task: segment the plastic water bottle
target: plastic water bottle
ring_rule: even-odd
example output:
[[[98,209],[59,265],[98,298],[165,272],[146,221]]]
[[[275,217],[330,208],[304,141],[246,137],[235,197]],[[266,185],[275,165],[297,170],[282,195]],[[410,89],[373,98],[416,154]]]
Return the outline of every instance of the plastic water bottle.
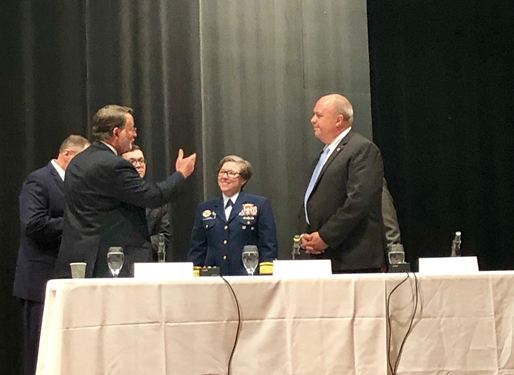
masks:
[[[300,255],[300,250],[301,246],[300,235],[295,235],[293,239],[292,254],[292,259],[295,260],[297,255]]]
[[[157,251],[158,257],[158,262],[165,262],[166,255],[165,244],[165,239],[164,234],[159,234],[158,237],[158,253]]]

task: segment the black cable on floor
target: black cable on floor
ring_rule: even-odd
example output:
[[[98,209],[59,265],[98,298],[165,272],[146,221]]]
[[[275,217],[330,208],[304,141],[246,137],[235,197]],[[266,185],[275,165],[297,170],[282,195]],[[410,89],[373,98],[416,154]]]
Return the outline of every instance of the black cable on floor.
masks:
[[[233,357],[238,341],[240,333],[241,323],[241,309],[236,295],[230,283],[221,275],[220,276],[221,278],[225,283],[228,287],[230,291],[237,309],[238,317],[238,323],[237,327],[236,334],[232,350],[229,358],[228,365],[228,370],[227,375],[231,375],[231,365]]]

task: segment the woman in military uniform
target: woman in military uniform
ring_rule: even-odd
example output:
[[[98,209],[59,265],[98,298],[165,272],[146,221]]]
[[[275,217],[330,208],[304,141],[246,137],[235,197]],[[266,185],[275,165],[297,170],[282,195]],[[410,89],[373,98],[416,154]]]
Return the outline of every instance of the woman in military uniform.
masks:
[[[249,162],[235,155],[230,155],[223,158],[218,165],[218,185],[223,195],[219,198],[204,202],[198,206],[194,225],[192,233],[188,261],[192,261],[195,266],[219,266],[221,275],[243,275],[247,274],[242,262],[242,253],[244,245],[257,245],[259,252],[259,262],[270,261],[278,257],[276,228],[271,205],[265,197],[245,193],[242,189],[252,175],[252,167]]]

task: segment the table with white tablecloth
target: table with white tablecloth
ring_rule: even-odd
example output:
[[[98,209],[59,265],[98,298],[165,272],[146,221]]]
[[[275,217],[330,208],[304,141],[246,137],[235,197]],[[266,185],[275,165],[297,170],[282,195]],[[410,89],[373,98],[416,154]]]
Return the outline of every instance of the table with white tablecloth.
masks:
[[[53,280],[48,283],[37,371],[37,375],[148,374],[226,374],[238,326],[238,312],[229,288],[220,277],[201,277],[184,280],[162,281],[143,281],[135,279],[105,279]],[[393,363],[410,322],[415,293],[413,275],[396,290],[389,300],[392,342],[388,343],[387,302],[391,290],[406,277],[402,274],[363,274],[359,275],[336,275],[324,278],[277,278],[269,276],[241,277],[226,277],[237,297],[241,313],[240,333],[231,364],[231,375],[267,374],[324,375],[332,374],[379,375],[388,373],[388,347]],[[510,288],[514,281],[514,272],[486,272],[472,275],[446,276],[418,276],[419,303],[410,334],[405,343],[397,374],[441,374],[506,375],[514,374],[514,357],[512,353],[512,329],[514,321],[514,293]]]

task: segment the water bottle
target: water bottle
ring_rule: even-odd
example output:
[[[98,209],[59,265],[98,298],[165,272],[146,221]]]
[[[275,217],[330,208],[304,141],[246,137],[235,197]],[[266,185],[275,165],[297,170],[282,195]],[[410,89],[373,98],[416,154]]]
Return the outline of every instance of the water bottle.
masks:
[[[292,259],[294,260],[296,259],[296,255],[300,255],[301,242],[300,235],[295,235],[293,239],[292,254]]]
[[[158,257],[158,262],[165,262],[166,255],[165,246],[165,239],[164,234],[159,234],[158,237],[158,253],[157,251]]]
[[[454,240],[452,241],[451,252],[451,257],[461,256],[461,248],[460,250],[461,244],[461,233],[460,231],[456,231],[455,234]]]

